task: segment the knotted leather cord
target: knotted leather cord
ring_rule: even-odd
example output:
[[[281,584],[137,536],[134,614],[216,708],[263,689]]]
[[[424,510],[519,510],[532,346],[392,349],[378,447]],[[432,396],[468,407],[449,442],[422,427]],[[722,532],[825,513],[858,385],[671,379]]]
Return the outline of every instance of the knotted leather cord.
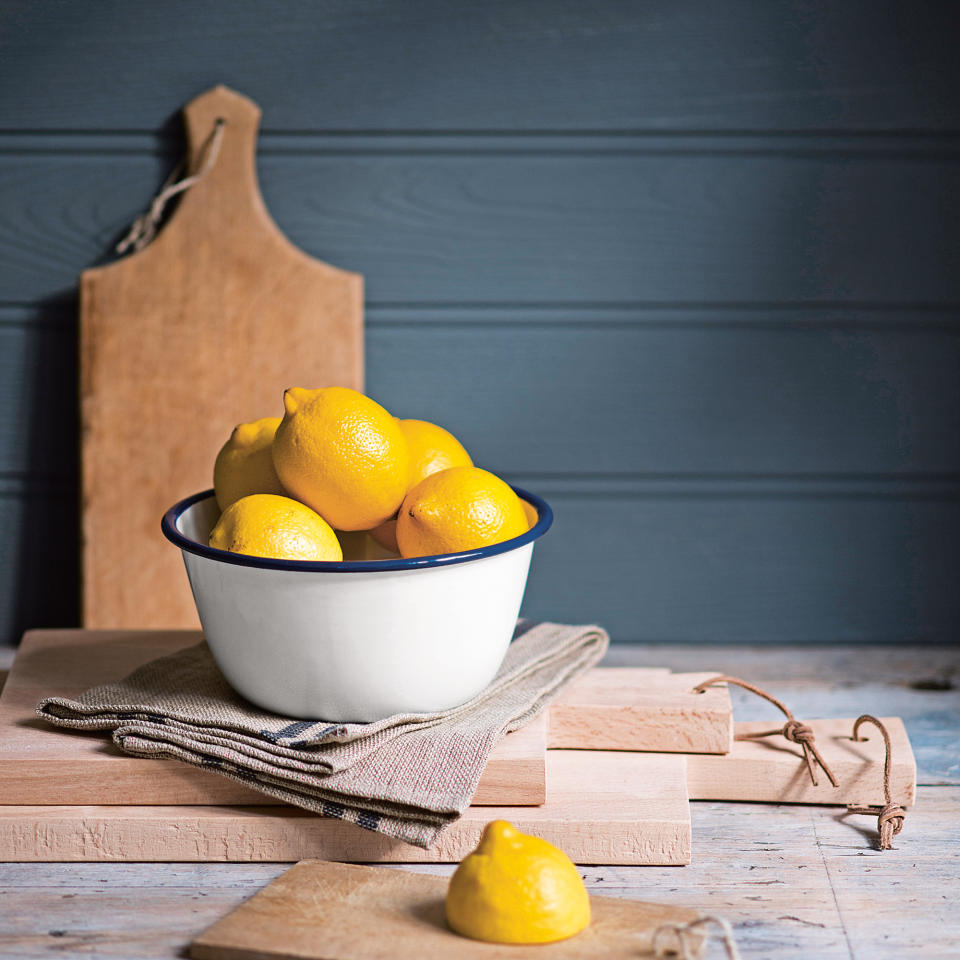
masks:
[[[123,254],[132,248],[136,252],[141,250],[153,240],[167,204],[173,197],[190,188],[205,176],[213,166],[219,153],[226,120],[218,117],[211,132],[201,148],[202,164],[196,173],[181,180],[177,180],[184,169],[186,161],[182,161],[170,174],[147,211],[141,214],[132,224],[127,234],[116,246],[116,253]]]
[[[729,922],[723,918],[715,916],[704,916],[685,925],[665,924],[660,926],[654,931],[651,943],[655,956],[659,958],[670,957],[678,957],[682,960],[697,960],[699,944],[691,934],[699,928],[714,923],[722,928],[722,939],[728,960],[740,960],[740,955]],[[675,944],[665,945],[660,944],[661,937],[671,935],[675,940]],[[711,936],[708,930],[707,937]]]
[[[815,769],[815,763],[821,767],[835,789],[839,784],[816,747],[812,728],[796,719],[788,708],[780,701],[769,693],[750,683],[738,678],[725,675],[720,675],[705,681],[695,687],[693,692],[702,693],[713,684],[724,682],[737,685],[765,699],[781,710],[787,718],[787,722],[781,727],[773,730],[755,733],[742,733],[735,736],[735,740],[746,740],[757,739],[780,734],[788,740],[801,746],[813,786],[818,785]]]
[[[858,717],[854,724],[852,738],[855,742],[862,739],[858,735],[860,726],[864,723],[870,723],[877,727],[884,739],[885,751],[883,785],[885,806],[858,806],[848,805],[847,813],[878,816],[879,850],[884,851],[892,848],[892,838],[902,831],[906,813],[903,807],[892,802],[890,779],[892,762],[890,737],[884,725],[875,717],[866,714]]]

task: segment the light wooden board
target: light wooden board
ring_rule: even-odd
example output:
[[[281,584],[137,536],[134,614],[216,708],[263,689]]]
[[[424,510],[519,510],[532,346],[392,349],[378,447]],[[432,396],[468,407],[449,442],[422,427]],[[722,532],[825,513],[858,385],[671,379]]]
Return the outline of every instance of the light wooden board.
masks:
[[[63,631],[29,631],[25,636],[0,699],[0,804],[149,804],[153,805],[264,804],[264,796],[227,778],[180,762],[132,757],[115,748],[106,732],[78,731],[56,728],[36,717],[35,706],[44,695],[74,696],[90,686],[119,679],[141,664],[198,642],[203,636],[197,631]],[[546,718],[544,714],[514,733],[508,735],[494,748],[472,801],[477,804],[526,805],[543,803],[546,796]]]
[[[690,817],[686,791],[685,758],[681,755],[631,754],[597,751],[553,751],[547,756],[548,799],[541,807],[472,807],[443,833],[436,845],[425,851],[340,820],[320,817],[292,807],[139,806],[0,806],[0,861],[294,861],[307,858],[377,862],[457,862],[477,845],[484,825],[494,819],[508,819],[524,832],[540,836],[564,849],[576,863],[678,865],[691,860]]]
[[[144,251],[83,273],[80,284],[83,614],[85,625],[96,627],[180,627],[196,625],[196,615],[179,553],[161,537],[158,527],[162,512],[180,498],[211,486],[213,459],[236,423],[282,413],[282,391],[292,385],[363,387],[362,278],[308,257],[281,234],[265,209],[256,178],[255,151],[260,110],[253,102],[220,86],[194,99],[184,110],[191,171],[199,169],[202,149],[219,117],[225,120],[221,149],[210,171],[181,198],[172,219]]]
[[[196,960],[383,960],[387,955],[393,960],[505,960],[530,953],[531,947],[484,943],[459,936],[446,925],[444,905],[448,882],[445,878],[387,869],[309,860],[296,865],[194,940],[189,953]],[[675,906],[591,896],[591,924],[573,939],[535,947],[536,956],[549,960],[651,956],[654,931],[663,924],[685,924],[699,917],[698,911]]]
[[[330,18],[296,0],[278,0],[266,9],[259,3],[211,0],[185,4],[180,20],[163,16],[164,9],[131,10],[118,5],[106,37],[99,19],[86,16],[85,4],[25,4],[3,29],[0,88],[17,91],[0,105],[0,122],[5,129],[50,131],[155,129],[169,114],[169,96],[188,92],[197,77],[216,72],[250,79],[272,104],[271,129],[280,135],[300,131],[528,131],[539,136],[557,131],[732,131],[741,135],[762,129],[812,134],[839,129],[888,135],[895,131],[951,134],[960,127],[960,66],[951,55],[956,22],[952,4],[917,5],[906,31],[897,6],[878,6],[874,2],[811,3],[798,21],[794,0],[768,0],[757,5],[690,3],[681,16],[650,20],[648,8],[610,0],[586,6],[579,0],[508,4],[509,20],[499,4],[475,4],[466,20],[441,16],[450,4],[436,0],[419,6],[384,4],[373,18],[367,5],[345,4]],[[229,22],[229,43],[210,43]],[[113,71],[102,71],[105,50]],[[713,235],[695,235],[704,247]]]
[[[114,747],[105,733],[57,729],[35,717],[35,704],[46,695],[75,696],[90,686],[118,679],[147,661],[200,641],[198,631],[106,631],[64,630],[27,632],[16,657],[9,684],[0,697],[0,804],[192,804],[263,804],[263,796],[231,780],[178,762],[129,757]],[[602,749],[674,750],[681,739],[691,750],[724,746],[725,726],[732,726],[729,694],[725,688],[713,688],[701,696],[686,692],[710,673],[674,675],[663,669],[596,669],[573,686],[549,712],[550,745]],[[542,805],[546,796],[545,758],[548,718],[546,713],[502,740],[492,752],[472,802],[477,805]],[[554,711],[560,709],[560,723],[556,726]]]
[[[688,787],[691,799],[826,804],[884,804],[882,780],[885,753],[882,735],[870,724],[860,728],[865,740],[853,741],[851,737],[854,718],[834,719],[805,720],[814,731],[817,748],[839,782],[835,789],[817,767],[818,786],[812,784],[800,747],[778,736],[755,740],[735,740],[731,752],[725,756],[691,755],[687,758]],[[916,792],[916,763],[905,728],[899,717],[880,717],[890,735],[892,748],[891,789],[893,801],[907,807],[914,803]],[[735,723],[736,732],[755,732],[774,728],[776,724],[760,720]]]
[[[697,684],[717,675],[719,671],[674,674],[655,668],[622,668],[617,670],[594,670],[567,688],[551,706],[548,743],[553,748],[636,750],[723,754],[731,750],[733,733],[733,713],[727,685],[712,687],[700,694],[692,691]]]

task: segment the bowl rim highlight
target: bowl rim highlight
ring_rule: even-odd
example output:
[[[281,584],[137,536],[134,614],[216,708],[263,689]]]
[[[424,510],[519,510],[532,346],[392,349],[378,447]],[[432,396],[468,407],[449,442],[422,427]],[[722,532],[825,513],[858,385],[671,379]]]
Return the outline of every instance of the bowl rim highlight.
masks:
[[[542,498],[518,487],[511,487],[517,495],[535,507],[539,513],[537,523],[522,535],[493,545],[462,552],[422,557],[355,561],[310,561],[264,558],[217,549],[187,537],[178,530],[177,524],[181,515],[194,505],[215,495],[212,488],[189,496],[177,502],[163,514],[160,527],[166,539],[182,550],[211,560],[264,569],[297,572],[336,572],[340,573],[383,572],[437,567],[477,560],[511,551],[539,539],[553,524],[553,512],[549,504]]]

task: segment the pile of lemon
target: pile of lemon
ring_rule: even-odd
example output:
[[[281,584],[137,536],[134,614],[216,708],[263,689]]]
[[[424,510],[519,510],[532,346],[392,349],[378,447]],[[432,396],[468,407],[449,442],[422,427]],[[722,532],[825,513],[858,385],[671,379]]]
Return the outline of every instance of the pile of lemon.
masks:
[[[537,521],[536,511],[497,476],[474,465],[464,446],[450,433],[436,424],[414,419],[398,420],[372,399],[350,388],[331,387],[316,389],[291,388],[284,393],[284,418],[266,418],[237,426],[217,456],[214,469],[214,490],[221,515],[209,538],[211,547],[267,558],[336,562],[344,558],[337,532],[366,531],[385,549],[409,558],[451,553],[492,545],[523,534]]]

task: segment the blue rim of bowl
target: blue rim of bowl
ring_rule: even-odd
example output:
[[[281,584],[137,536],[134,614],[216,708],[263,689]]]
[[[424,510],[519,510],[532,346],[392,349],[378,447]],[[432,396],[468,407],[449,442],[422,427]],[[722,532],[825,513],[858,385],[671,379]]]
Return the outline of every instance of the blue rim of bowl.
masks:
[[[164,515],[161,522],[161,530],[167,539],[182,550],[212,560],[261,569],[309,572],[338,572],[342,573],[408,570],[442,566],[482,559],[511,551],[539,539],[553,524],[553,512],[548,503],[536,495],[517,487],[512,487],[518,496],[535,507],[538,513],[537,523],[523,535],[490,546],[462,552],[422,557],[356,561],[299,561],[256,557],[217,549],[188,538],[177,529],[177,522],[185,511],[199,502],[214,497],[214,490],[210,489],[190,496],[174,504]]]

